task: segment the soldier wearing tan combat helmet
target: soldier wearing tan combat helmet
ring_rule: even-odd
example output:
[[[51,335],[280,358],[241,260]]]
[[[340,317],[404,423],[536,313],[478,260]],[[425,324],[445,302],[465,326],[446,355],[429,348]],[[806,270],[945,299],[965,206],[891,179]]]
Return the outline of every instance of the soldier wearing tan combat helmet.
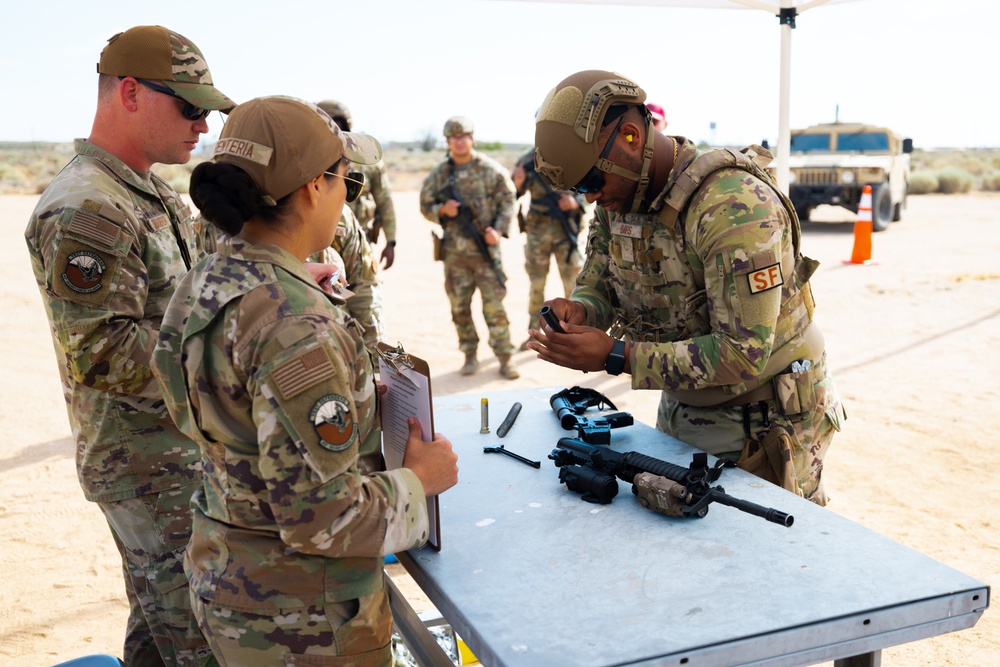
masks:
[[[699,152],[690,140],[657,132],[640,85],[613,71],[589,70],[570,75],[549,92],[536,116],[535,161],[537,171],[552,187],[582,193],[597,206],[588,241],[586,261],[571,297],[548,301],[566,332],[533,331],[530,347],[548,362],[585,371],[631,374],[632,388],[662,391],[656,428],[717,456],[737,461],[743,467],[821,505],[828,500],[821,481],[823,457],[846,416],[827,368],[822,334],[812,319],[815,305],[808,280],[818,263],[801,254],[799,224],[791,203],[764,171],[770,156],[760,147]]]
[[[480,290],[484,318],[488,326],[490,346],[499,361],[499,374],[508,379],[516,379],[520,374],[512,367],[509,322],[503,303],[506,293],[506,277],[502,268],[499,243],[502,236],[506,236],[514,214],[515,189],[507,170],[493,159],[475,150],[472,120],[457,115],[445,123],[443,132],[448,144],[448,158],[430,171],[423,184],[420,195],[421,212],[428,220],[441,226],[443,233],[441,249],[445,272],[445,289],[450,302],[452,318],[465,359],[460,371],[462,375],[472,375],[478,370],[477,349],[479,339],[472,316],[471,307],[474,291]]]

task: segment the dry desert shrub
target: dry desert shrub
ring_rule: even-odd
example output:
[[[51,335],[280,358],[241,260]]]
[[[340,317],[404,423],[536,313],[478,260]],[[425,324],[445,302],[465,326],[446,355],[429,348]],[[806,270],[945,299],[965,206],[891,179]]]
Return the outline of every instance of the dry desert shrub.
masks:
[[[939,185],[938,191],[945,194],[969,193],[976,184],[976,177],[967,171],[955,166],[946,168],[937,174]]]
[[[991,191],[995,192],[1000,191],[1000,171],[995,171],[986,175],[982,180],[982,190]]]
[[[937,192],[939,187],[939,181],[936,172],[929,170],[923,170],[919,171],[911,172],[908,193],[914,195],[929,194]]]

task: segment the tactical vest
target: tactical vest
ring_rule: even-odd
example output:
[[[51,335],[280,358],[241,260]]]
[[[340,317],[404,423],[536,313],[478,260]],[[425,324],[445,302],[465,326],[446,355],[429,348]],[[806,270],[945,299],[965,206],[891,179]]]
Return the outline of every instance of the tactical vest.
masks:
[[[719,149],[697,155],[683,170],[674,183],[653,201],[652,210],[660,210],[651,228],[629,229],[631,215],[622,216],[624,222],[612,223],[610,279],[622,290],[630,293],[619,298],[612,292],[616,320],[611,329],[611,335],[633,341],[672,342],[709,334],[710,328],[704,268],[700,259],[685,242],[684,218],[689,201],[708,176],[722,169],[740,169],[773,186],[773,180],[764,168],[773,158],[764,148],[752,145],[741,150]],[[794,207],[788,197],[776,187],[772,187],[791,220],[792,246],[784,248],[782,257],[768,260],[771,264],[778,260],[785,279],[780,313],[775,326],[772,350],[763,372],[756,379],[746,383],[693,390],[664,390],[680,402],[696,406],[738,405],[740,396],[746,396],[786,369],[793,361],[804,357],[819,362],[824,348],[822,333],[812,323],[814,303],[808,280],[819,264],[800,253],[801,230]],[[642,237],[629,244],[623,234]],[[652,267],[666,267],[668,275],[655,271]]]

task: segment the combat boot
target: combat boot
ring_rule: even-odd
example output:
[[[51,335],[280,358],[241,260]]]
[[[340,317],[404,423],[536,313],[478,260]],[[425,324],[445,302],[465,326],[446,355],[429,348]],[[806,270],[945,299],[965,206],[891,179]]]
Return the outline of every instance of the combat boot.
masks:
[[[498,356],[499,364],[499,372],[504,378],[512,380],[517,379],[521,376],[510,364],[510,355]]]
[[[478,368],[478,363],[475,351],[467,353],[464,365],[460,368],[460,375],[466,376],[474,374]]]
[[[531,348],[529,348],[529,343],[533,340],[530,336],[518,347],[519,351],[527,351]]]

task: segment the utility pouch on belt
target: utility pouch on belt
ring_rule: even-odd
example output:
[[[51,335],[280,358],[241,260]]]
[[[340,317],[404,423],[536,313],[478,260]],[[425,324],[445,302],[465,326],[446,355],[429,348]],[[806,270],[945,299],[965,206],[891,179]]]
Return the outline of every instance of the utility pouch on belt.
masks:
[[[747,440],[740,458],[737,463],[740,468],[800,496],[803,495],[797,484],[792,462],[792,439],[782,426],[773,425],[760,442],[753,439]]]
[[[439,235],[432,231],[431,233],[432,237],[433,253],[433,257],[434,261],[443,261],[443,239]]]
[[[775,376],[772,380],[779,411],[785,415],[794,415],[811,410],[815,406],[814,381],[811,362],[807,360],[793,362],[788,371]]]

